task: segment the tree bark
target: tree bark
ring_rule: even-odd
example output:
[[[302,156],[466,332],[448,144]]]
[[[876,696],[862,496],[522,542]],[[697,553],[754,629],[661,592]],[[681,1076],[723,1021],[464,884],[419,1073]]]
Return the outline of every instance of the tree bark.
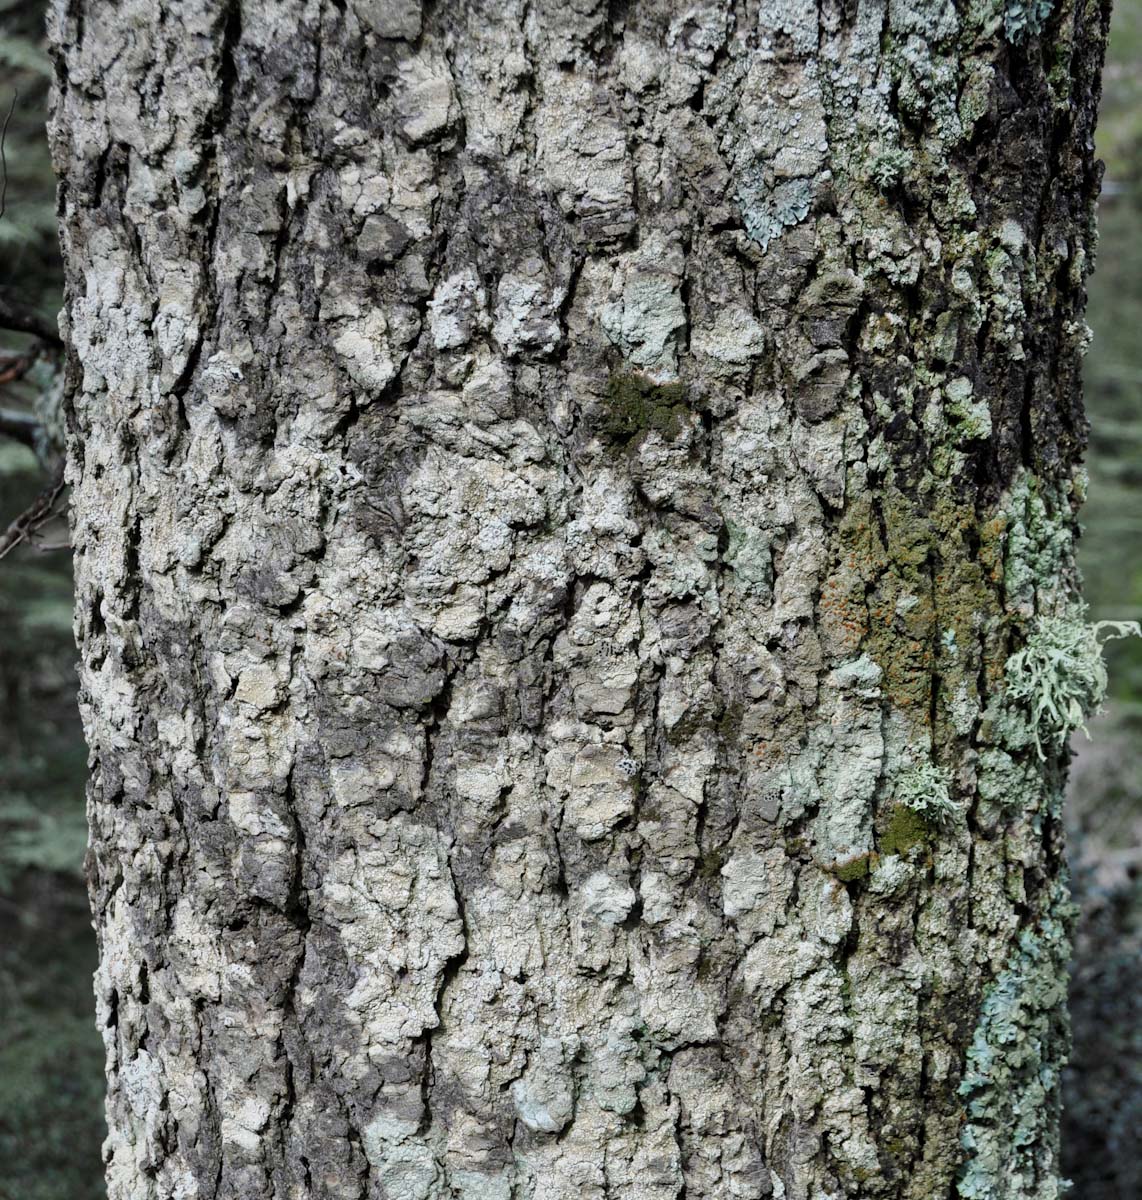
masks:
[[[1094,125],[1106,0],[1019,3],[519,0],[450,4],[400,0],[58,0],[52,21],[58,77],[52,132],[69,287],[70,457],[84,719],[92,753],[90,883],[102,955],[96,987],[109,1076],[107,1166],[111,1200],[706,1198],[1055,1198],[1068,910],[1060,819],[1067,718],[1056,728],[1013,687],[1012,655],[1076,614],[1075,509],[1081,497],[1083,282],[1093,257]]]

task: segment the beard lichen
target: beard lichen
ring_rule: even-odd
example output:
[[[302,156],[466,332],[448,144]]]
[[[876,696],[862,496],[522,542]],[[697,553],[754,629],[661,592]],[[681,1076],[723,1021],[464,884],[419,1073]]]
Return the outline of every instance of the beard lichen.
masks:
[[[1102,621],[1087,623],[1083,608],[1073,613],[1037,618],[1023,647],[1008,659],[1005,668],[1007,698],[1018,705],[1016,723],[1023,722],[1024,741],[1034,741],[1040,760],[1046,758],[1046,750],[1060,752],[1075,729],[1086,731],[1085,720],[1098,711],[1104,699],[1108,680],[1102,649],[1105,640],[1142,635],[1138,622]]]
[[[948,823],[959,811],[950,794],[951,775],[946,769],[926,761],[907,768],[897,777],[895,785],[896,796],[899,802],[923,817],[930,823],[940,825]]]

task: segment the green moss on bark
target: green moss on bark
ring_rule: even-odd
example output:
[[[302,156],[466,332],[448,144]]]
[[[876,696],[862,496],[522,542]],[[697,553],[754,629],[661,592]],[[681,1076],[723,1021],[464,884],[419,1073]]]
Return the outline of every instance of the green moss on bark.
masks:
[[[933,839],[935,831],[933,826],[922,814],[902,803],[893,809],[886,828],[879,841],[879,850],[882,855],[895,855],[906,857],[910,851],[919,846],[926,846]]]
[[[615,443],[626,444],[653,429],[670,441],[678,436],[688,416],[684,386],[681,382],[658,383],[647,376],[634,372],[612,374],[608,381],[605,398],[605,413],[600,426],[604,435]]]
[[[838,879],[846,883],[859,881],[867,877],[871,871],[872,859],[872,854],[865,854],[837,865],[834,872]]]

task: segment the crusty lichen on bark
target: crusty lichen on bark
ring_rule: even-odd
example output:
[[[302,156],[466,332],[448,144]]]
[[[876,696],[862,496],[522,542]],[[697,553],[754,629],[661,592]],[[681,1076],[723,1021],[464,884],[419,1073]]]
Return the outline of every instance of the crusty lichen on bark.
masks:
[[[53,135],[69,281],[70,441],[84,717],[92,750],[90,883],[102,950],[97,989],[109,1071],[107,1171],[111,1200],[720,1198],[813,1200],[1047,1195],[1058,1179],[1051,1079],[1066,1045],[1059,1009],[1062,747],[1013,738],[1000,718],[1010,662],[1038,621],[1069,610],[1078,590],[1072,550],[1080,488],[1083,281],[1093,255],[1091,130],[1106,12],[1057,2],[1042,29],[1007,40],[1002,4],[596,3],[264,0],[108,5],[60,0],[52,20],[58,79]],[[1005,1032],[1010,1009],[1042,1043],[1033,1061]],[[988,1055],[1014,1086],[1001,1096],[982,1075]],[[1041,1084],[1046,1116],[1022,1119]]]

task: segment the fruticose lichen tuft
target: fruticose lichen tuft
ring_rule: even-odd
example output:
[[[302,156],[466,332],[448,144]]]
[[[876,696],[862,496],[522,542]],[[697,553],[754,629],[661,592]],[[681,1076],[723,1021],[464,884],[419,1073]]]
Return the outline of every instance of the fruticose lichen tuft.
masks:
[[[869,169],[870,176],[879,188],[886,191],[898,186],[913,164],[913,158],[910,153],[899,148],[890,148],[879,153],[873,160]]]
[[[1007,660],[1005,669],[1008,697],[1020,703],[1029,734],[1041,759],[1046,757],[1045,749],[1061,750],[1070,734],[1078,728],[1086,732],[1084,721],[1098,711],[1106,693],[1107,675],[1102,653],[1103,640],[1142,635],[1138,622],[1101,621],[1090,624],[1079,614],[1038,618],[1024,646]]]
[[[955,816],[958,810],[950,795],[950,775],[947,770],[929,762],[922,762],[903,771],[896,780],[895,793],[900,802],[932,823],[945,824]]]
[[[1048,913],[1036,928],[1022,931],[1007,965],[986,991],[958,1091],[967,1102],[961,1144],[967,1155],[958,1180],[957,1195],[966,1200],[1054,1200],[1062,1192],[1053,1161],[1058,1150],[1053,1128],[1057,1114],[1059,1078],[1068,1043],[1065,1008],[1070,947],[1066,924],[1070,909],[1065,881],[1057,882]]]

